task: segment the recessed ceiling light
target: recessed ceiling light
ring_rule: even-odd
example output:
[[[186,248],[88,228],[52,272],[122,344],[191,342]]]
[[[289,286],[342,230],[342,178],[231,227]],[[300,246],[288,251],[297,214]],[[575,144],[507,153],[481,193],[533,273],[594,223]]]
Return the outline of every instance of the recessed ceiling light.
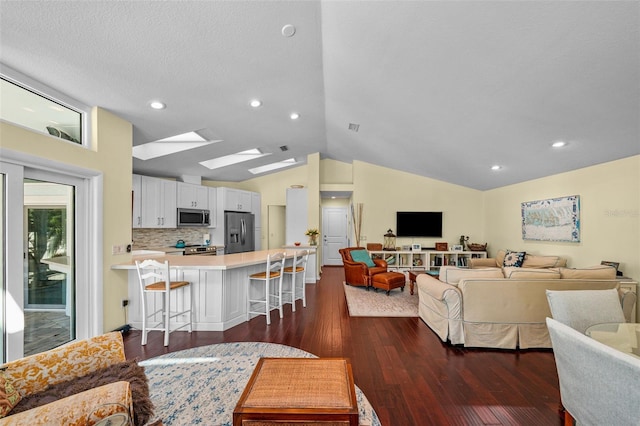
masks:
[[[491,168],[491,170],[498,171],[496,170],[501,170],[502,168],[502,166],[498,165],[493,165]]]
[[[290,118],[293,120],[297,120],[300,116],[297,112],[294,112],[290,114]]]
[[[150,107],[154,109],[159,110],[166,108],[166,104],[162,103],[164,102],[156,101],[151,101],[149,105],[150,105]]]
[[[554,148],[559,148],[563,147],[567,145],[567,143],[563,141],[557,141],[552,144],[553,149]]]
[[[254,99],[250,101],[250,106],[254,108],[257,108],[261,106],[262,104],[262,102],[261,101],[257,99]]]

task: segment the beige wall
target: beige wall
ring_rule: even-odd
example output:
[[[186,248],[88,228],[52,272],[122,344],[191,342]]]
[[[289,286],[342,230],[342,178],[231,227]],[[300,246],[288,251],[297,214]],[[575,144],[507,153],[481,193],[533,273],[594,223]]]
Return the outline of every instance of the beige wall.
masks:
[[[354,161],[354,189],[353,200],[354,204],[363,203],[363,221],[361,235],[367,238],[361,244],[377,242],[383,243],[383,236],[389,228],[396,232],[396,211],[443,211],[443,238],[397,238],[397,246],[419,243],[424,247],[433,247],[438,242],[458,243],[461,235],[468,235],[473,242],[484,242],[482,205],[483,201],[482,192],[432,179],[369,164],[364,162]]]
[[[103,292],[104,304],[103,327],[106,332],[125,324],[124,310],[121,306],[121,300],[127,298],[127,273],[111,271],[110,265],[126,261],[128,256],[111,256],[111,245],[125,244],[131,240],[131,210],[132,128],[131,124],[100,108],[94,108],[92,112],[93,132],[92,137],[94,144],[91,150],[55,138],[6,123],[0,123],[0,132],[3,147],[35,156],[88,169],[103,172],[103,227],[102,231],[103,243]]]
[[[636,279],[640,279],[640,155],[624,159],[484,192],[485,233],[489,242],[491,254],[501,248],[545,254],[557,254],[569,258],[569,267],[584,267],[598,264],[603,260],[621,262],[620,268],[626,275]],[[530,241],[522,241],[520,203],[563,196],[579,195],[581,206],[581,242],[573,243]]]

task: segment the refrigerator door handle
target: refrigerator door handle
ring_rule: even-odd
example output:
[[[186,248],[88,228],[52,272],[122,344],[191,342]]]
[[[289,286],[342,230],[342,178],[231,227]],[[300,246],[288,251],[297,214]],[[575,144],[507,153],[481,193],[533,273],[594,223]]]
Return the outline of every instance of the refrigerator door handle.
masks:
[[[243,219],[241,219],[241,242],[243,245],[245,244],[246,228],[245,220]]]

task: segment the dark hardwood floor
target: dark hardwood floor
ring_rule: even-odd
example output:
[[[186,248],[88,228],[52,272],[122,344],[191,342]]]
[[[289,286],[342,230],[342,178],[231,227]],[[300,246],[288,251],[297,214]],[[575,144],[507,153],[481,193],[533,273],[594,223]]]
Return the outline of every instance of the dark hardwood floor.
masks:
[[[125,349],[127,357],[144,359],[179,350],[217,343],[241,341],[271,342],[293,346],[323,357],[347,357],[351,359],[356,384],[369,399],[384,426],[445,425],[561,425],[559,390],[553,354],[547,350],[532,350],[514,351],[469,349],[443,344],[420,318],[381,318],[349,317],[342,285],[344,275],[342,267],[324,267],[322,278],[316,285],[307,285],[307,307],[303,308],[299,300],[295,314],[287,304],[283,320],[279,319],[276,311],[272,312],[272,325],[266,326],[264,317],[258,317],[224,332],[175,332],[171,334],[169,348],[164,348],[161,332],[150,332],[146,347],[140,346],[140,331],[133,330],[125,335]]]

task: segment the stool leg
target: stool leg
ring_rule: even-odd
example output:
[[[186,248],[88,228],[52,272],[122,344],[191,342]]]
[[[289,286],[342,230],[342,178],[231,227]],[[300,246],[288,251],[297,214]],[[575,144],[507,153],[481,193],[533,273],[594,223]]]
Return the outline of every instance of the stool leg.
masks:
[[[169,342],[169,334],[170,330],[169,326],[170,322],[170,296],[168,291],[163,294],[165,311],[164,312],[164,324],[165,328],[164,339],[164,347],[168,346]]]
[[[296,312],[296,280],[297,272],[294,271],[291,275],[291,296],[292,308],[292,312]],[[295,264],[294,267],[295,269]]]
[[[266,324],[269,325],[271,324],[270,315],[270,301],[271,297],[270,290],[270,280],[268,277],[265,282],[265,304],[266,320]]]

